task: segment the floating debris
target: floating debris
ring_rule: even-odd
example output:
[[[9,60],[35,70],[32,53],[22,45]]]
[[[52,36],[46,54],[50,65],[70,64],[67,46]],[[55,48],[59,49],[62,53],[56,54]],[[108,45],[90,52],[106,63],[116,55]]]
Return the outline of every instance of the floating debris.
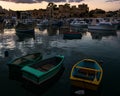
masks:
[[[84,95],[85,93],[85,91],[83,90],[78,90],[73,93],[80,95]]]

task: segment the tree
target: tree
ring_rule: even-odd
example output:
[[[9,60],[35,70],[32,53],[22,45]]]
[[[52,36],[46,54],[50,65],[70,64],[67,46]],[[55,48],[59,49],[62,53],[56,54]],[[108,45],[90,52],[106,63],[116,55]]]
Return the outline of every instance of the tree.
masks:
[[[47,9],[50,9],[50,15],[52,19],[53,12],[56,8],[57,10],[57,5],[52,2],[50,2],[49,4],[48,2]]]
[[[106,12],[104,10],[100,9],[94,9],[96,10],[91,10],[89,13],[89,17],[93,17],[94,14],[105,14]]]
[[[68,8],[70,8],[70,4],[66,3],[63,5]]]

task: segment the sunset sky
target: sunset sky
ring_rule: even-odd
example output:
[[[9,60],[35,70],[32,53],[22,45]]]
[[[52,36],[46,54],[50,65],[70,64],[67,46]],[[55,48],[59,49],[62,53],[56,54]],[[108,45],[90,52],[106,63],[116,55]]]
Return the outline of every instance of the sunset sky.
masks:
[[[71,7],[72,5],[76,5],[76,6],[80,4],[84,4],[82,3],[88,4],[88,6],[90,9],[91,10],[97,8],[98,8],[108,11],[112,11],[120,9],[120,0],[0,0],[0,6],[3,6],[1,7],[5,9],[20,10],[29,10],[38,9],[42,9],[40,8],[45,9],[50,1],[51,2],[52,2],[56,4],[57,5],[63,4],[62,5],[66,3],[70,3]]]

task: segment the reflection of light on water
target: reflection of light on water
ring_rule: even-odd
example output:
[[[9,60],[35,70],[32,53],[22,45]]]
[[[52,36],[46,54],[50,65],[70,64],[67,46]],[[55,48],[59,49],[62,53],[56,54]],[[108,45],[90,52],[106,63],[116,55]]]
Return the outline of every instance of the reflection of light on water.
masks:
[[[4,34],[9,35],[15,33],[15,29],[4,29]]]
[[[7,40],[4,44],[5,48],[11,49],[16,47],[15,44],[15,42],[10,42],[12,41],[8,42],[10,41],[7,42]]]
[[[46,28],[42,33],[43,35],[47,35],[48,33]]]
[[[29,39],[22,42],[22,45],[23,43],[22,47],[26,47],[29,48],[34,47],[34,40],[33,39]],[[21,44],[21,43],[20,42],[20,44]]]
[[[42,36],[39,34],[37,34],[35,38],[35,43],[40,44],[44,43],[42,41]]]
[[[77,40],[68,40],[56,41],[52,41],[51,44],[52,47],[65,48],[73,48],[78,46],[80,42],[79,39]]]
[[[90,33],[88,32],[87,32],[83,35],[82,39],[89,40],[93,39],[92,38]]]
[[[14,34],[13,36],[11,35],[5,35],[7,34],[3,35],[0,37],[1,38],[0,41],[2,44],[1,46],[7,49],[8,48],[15,48],[15,47]]]
[[[120,30],[118,31],[117,32],[117,37],[120,38]]]

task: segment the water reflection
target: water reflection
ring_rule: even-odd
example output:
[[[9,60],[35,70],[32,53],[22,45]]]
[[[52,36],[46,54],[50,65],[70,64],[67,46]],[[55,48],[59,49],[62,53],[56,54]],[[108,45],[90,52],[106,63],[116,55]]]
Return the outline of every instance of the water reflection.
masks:
[[[31,38],[35,39],[35,33],[30,34],[20,33],[16,33],[17,38],[18,37],[17,41],[20,42],[25,40],[26,39],[31,39]]]
[[[92,39],[94,39],[101,40],[103,36],[104,37],[115,36],[117,36],[117,32],[115,31],[109,31],[99,30],[96,30],[92,31],[88,31],[91,33]]]
[[[45,31],[40,31],[39,29],[35,29],[35,34],[31,36],[20,34],[16,34],[14,29],[4,29],[4,30],[0,35],[0,61],[1,59],[0,68],[1,83],[0,82],[1,88],[2,89],[1,94],[5,94],[5,96],[9,96],[8,95],[5,90],[10,90],[8,91],[15,94],[13,95],[24,96],[35,96],[35,94],[31,95],[31,91],[27,91],[23,89],[24,88],[20,86],[21,82],[20,84],[15,82],[8,79],[8,70],[6,64],[6,62],[10,61],[10,60],[20,56],[35,52],[42,52],[44,58],[51,57],[51,56],[60,54],[65,56],[64,67],[65,65],[65,70],[64,72],[58,81],[47,91],[45,93],[43,96],[49,96],[53,95],[58,96],[64,95],[65,96],[71,96],[70,83],[69,79],[70,71],[73,65],[74,64],[79,60],[86,58],[90,58],[97,59],[97,60],[102,59],[104,62],[103,67],[104,71],[103,82],[103,87],[100,94],[94,95],[90,92],[85,91],[85,95],[82,96],[101,96],[99,95],[105,96],[110,95],[115,93],[119,93],[119,84],[120,78],[114,74],[119,73],[119,69],[120,59],[119,61],[120,54],[120,50],[119,52],[120,46],[120,31],[114,32],[91,32],[81,31],[73,28],[73,29],[70,28],[65,26],[59,29],[60,28],[56,28],[50,29],[50,28],[43,30]],[[81,39],[64,40],[63,37],[63,33],[71,31],[71,30],[75,32],[80,32],[82,35]],[[9,58],[3,58],[5,49],[9,51]],[[114,36],[114,39],[108,38],[107,37],[110,36],[110,37]],[[110,94],[109,90],[112,90]],[[99,38],[101,39],[97,40],[95,40]],[[101,37],[96,37],[96,36],[100,36]],[[103,40],[102,36],[103,37],[105,38]],[[115,87],[115,89],[112,88]],[[13,92],[17,91],[16,92],[16,93]],[[22,94],[17,94],[20,93]],[[76,95],[71,95],[74,96]]]
[[[57,34],[58,32],[58,27],[53,26],[49,26],[48,28],[47,26],[47,32],[49,36],[52,36]]]
[[[45,26],[39,26],[39,30],[42,31],[43,31],[48,28]]]
[[[0,29],[0,34],[3,34],[4,33],[4,29]]]

